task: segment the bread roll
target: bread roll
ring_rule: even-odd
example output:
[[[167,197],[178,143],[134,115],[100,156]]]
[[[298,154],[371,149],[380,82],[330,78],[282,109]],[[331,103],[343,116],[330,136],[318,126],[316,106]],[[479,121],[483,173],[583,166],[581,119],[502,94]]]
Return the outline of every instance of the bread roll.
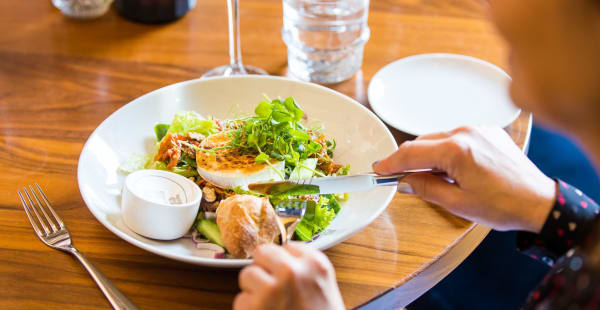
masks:
[[[280,221],[268,199],[249,195],[234,195],[221,201],[216,212],[216,218],[217,224],[221,232],[221,238],[227,250],[232,257],[237,258],[249,258],[258,246],[264,244],[273,243],[283,230],[283,226]]]

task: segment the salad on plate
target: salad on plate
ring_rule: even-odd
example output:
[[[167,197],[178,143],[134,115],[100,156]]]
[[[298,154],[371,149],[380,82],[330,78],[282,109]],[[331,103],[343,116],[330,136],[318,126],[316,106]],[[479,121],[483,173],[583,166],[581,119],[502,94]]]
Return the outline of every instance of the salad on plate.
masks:
[[[273,207],[291,201],[312,201],[315,208],[308,208],[305,215],[295,228],[293,239],[303,241],[311,241],[330,224],[341,208],[341,202],[347,199],[347,194],[280,196],[263,195],[248,190],[248,184],[262,182],[341,175],[348,174],[349,166],[336,163],[332,157],[337,143],[323,134],[323,126],[306,126],[304,112],[293,97],[272,100],[265,95],[265,100],[259,102],[252,116],[230,119],[205,118],[193,111],[177,112],[170,124],[157,124],[154,128],[157,143],[154,152],[141,157],[133,157],[119,168],[126,173],[139,169],[151,169],[166,170],[183,176],[195,182],[201,189],[203,194],[198,214],[188,236],[201,252],[216,258],[249,258],[257,246],[267,243],[281,242],[282,222],[276,214]]]

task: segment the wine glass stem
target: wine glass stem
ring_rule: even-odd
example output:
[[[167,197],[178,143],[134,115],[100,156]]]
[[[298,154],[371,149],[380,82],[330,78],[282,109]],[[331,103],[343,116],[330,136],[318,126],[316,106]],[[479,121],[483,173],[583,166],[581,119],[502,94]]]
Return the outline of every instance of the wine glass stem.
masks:
[[[240,30],[239,7],[239,0],[227,0],[228,12],[229,40],[229,45],[230,63],[232,70],[244,74],[245,70],[242,63],[241,45],[240,36]]]

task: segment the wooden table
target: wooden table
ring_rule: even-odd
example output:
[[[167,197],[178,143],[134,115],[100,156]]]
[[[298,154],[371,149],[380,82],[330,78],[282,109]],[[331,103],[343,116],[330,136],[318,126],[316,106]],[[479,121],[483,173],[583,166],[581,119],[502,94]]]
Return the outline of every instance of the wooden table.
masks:
[[[56,208],[70,228],[76,245],[127,295],[143,309],[228,309],[237,290],[237,270],[215,270],[172,261],[141,250],[119,239],[95,220],[82,201],[76,182],[77,159],[84,142],[97,125],[117,108],[145,93],[168,84],[198,77],[210,68],[227,62],[226,6],[223,0],[198,0],[197,7],[179,21],[163,25],[141,25],[124,20],[113,11],[94,21],[76,21],[65,18],[47,1],[0,0],[0,187],[0,277],[0,309],[66,308],[73,309],[106,309],[108,304],[84,269],[73,258],[44,246],[34,235],[17,198],[16,189],[36,181],[46,189]],[[348,307],[358,306],[394,288],[399,287],[386,297],[388,308],[403,306],[437,283],[472,251],[488,232],[487,228],[475,225],[411,196],[398,194],[385,212],[362,232],[326,252],[335,265],[344,300]],[[369,80],[378,69],[399,57],[428,52],[448,52],[471,55],[505,66],[505,47],[482,11],[482,1],[460,0],[450,1],[372,0],[369,20],[372,36],[366,47],[363,69],[351,80],[331,86],[367,105],[366,90]],[[284,75],[286,68],[286,51],[280,36],[282,13],[281,0],[243,0],[241,4],[243,52],[245,63],[257,65],[276,75]],[[521,146],[526,146],[531,125],[529,115],[523,115],[508,129]],[[393,130],[399,142],[411,137]]]

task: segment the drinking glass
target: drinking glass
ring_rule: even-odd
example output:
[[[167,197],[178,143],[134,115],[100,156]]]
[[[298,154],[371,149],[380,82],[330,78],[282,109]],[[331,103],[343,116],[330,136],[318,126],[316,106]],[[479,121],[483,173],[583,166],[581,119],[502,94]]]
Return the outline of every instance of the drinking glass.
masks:
[[[298,78],[323,83],[334,83],[343,81],[353,76],[360,68],[362,64],[364,46],[370,35],[369,28],[367,24],[369,0],[283,0],[283,39],[287,47],[289,73]]]
[[[205,73],[202,77],[226,76],[239,75],[252,74],[267,75],[267,72],[262,69],[253,66],[243,65],[242,60],[240,34],[239,11],[239,0],[227,0],[228,14],[229,42],[229,48],[230,64],[217,67]]]

